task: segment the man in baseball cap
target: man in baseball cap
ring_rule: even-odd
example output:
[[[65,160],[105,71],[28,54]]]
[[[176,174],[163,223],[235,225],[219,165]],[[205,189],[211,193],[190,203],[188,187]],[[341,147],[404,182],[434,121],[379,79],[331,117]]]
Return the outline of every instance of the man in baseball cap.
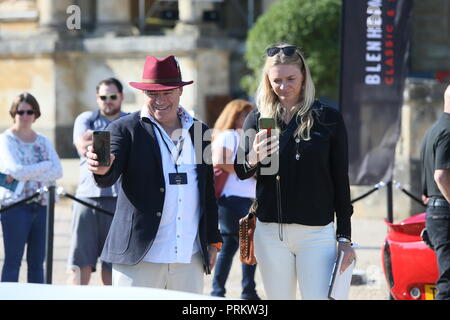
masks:
[[[108,128],[111,133],[111,166],[98,166],[96,153],[91,146],[87,154],[88,164],[99,187],[106,187],[114,184],[121,175],[122,183],[119,193],[115,215],[102,254],[102,260],[113,264],[113,286],[139,286],[203,293],[203,273],[209,274],[215,263],[217,254],[222,242],[218,227],[217,207],[214,192],[213,179],[213,169],[210,161],[204,161],[210,157],[209,142],[201,139],[208,127],[193,117],[179,104],[184,86],[194,82],[182,80],[179,64],[174,56],[159,59],[149,55],[145,62],[141,82],[130,82],[131,86],[142,91],[145,96],[145,103],[141,110],[113,122]]]

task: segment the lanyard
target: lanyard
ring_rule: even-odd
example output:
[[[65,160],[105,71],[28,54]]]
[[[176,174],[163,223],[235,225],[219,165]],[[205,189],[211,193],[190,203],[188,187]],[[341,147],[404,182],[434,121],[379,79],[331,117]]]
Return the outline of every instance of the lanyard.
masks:
[[[177,147],[177,155],[175,159],[173,157],[172,152],[167,143],[158,125],[152,123],[153,126],[156,127],[163,141],[163,142],[167,149],[171,157],[174,162],[176,172],[178,175],[178,165],[179,167],[178,161],[182,152],[184,144],[184,138],[182,137],[180,137],[179,143],[179,147]]]

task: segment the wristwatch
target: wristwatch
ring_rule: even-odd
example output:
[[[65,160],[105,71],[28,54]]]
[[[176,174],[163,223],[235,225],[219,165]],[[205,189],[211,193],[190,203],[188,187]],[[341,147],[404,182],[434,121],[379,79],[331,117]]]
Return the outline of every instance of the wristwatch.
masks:
[[[349,239],[345,237],[341,236],[337,238],[337,240],[338,242],[349,243],[351,244],[352,243],[350,239]]]

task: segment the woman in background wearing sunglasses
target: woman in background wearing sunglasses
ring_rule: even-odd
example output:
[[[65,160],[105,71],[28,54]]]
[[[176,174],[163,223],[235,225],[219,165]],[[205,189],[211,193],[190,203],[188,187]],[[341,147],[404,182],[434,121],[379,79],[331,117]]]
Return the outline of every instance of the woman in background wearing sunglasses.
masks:
[[[256,109],[248,115],[243,130],[258,130],[259,118],[274,118],[278,135],[268,136],[268,130],[261,129],[247,143],[235,162],[236,173],[241,180],[257,175],[257,221],[254,242],[256,255],[266,294],[269,299],[295,299],[297,281],[303,299],[327,299],[330,279],[337,251],[344,251],[343,271],[355,258],[355,253],[351,245],[351,217],[353,210],[350,200],[348,173],[347,136],[343,120],[339,112],[315,100],[315,88],[306,62],[298,48],[287,44],[281,44],[267,49],[261,80],[256,95]],[[278,159],[278,167],[268,174],[266,161]],[[334,226],[335,215],[337,223],[336,232]]]
[[[0,135],[0,172],[6,176],[4,187],[0,187],[0,204],[5,205],[11,204],[35,194],[38,189],[54,183],[54,181],[62,177],[62,169],[59,158],[49,139],[33,130],[31,125],[41,116],[39,104],[31,94],[25,92],[15,98],[9,111],[14,124]],[[1,213],[1,220],[5,252],[5,258],[1,276],[1,282],[18,282],[20,267],[25,245],[27,245],[28,282],[35,283],[44,283],[43,265],[45,257],[45,238],[47,197],[45,193],[30,201]]]

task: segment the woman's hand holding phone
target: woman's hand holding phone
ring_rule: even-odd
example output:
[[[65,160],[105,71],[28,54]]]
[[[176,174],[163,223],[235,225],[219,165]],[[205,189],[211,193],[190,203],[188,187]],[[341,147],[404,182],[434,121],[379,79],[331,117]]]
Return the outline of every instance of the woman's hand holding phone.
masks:
[[[269,156],[278,151],[279,151],[279,140],[277,135],[269,135],[267,129],[261,129],[256,135],[251,149],[248,156],[248,164],[252,167],[256,166],[257,162],[261,162]]]

